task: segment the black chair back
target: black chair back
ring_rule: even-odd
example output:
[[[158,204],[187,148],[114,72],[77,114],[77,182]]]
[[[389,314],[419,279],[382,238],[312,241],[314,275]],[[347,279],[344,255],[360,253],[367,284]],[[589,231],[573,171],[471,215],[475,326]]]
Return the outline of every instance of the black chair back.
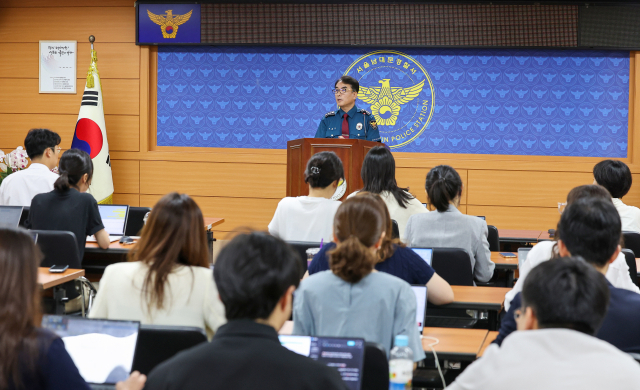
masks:
[[[399,227],[397,221],[392,219],[392,239],[396,239],[400,238],[399,229]]]
[[[193,347],[208,340],[205,333],[202,329],[195,327],[159,326],[161,325],[142,325],[141,324],[132,367],[132,371],[136,370],[145,375],[149,374],[151,370],[161,363],[169,359],[179,352]]]
[[[30,209],[30,207],[23,207],[23,208],[19,224],[20,227],[26,228],[25,223],[29,215]]]
[[[498,229],[494,226],[492,225],[488,225],[488,237],[489,247],[490,251],[495,252],[499,252],[500,250],[500,245]]]
[[[146,213],[150,212],[152,208],[146,207],[130,207],[127,219],[125,234],[127,236],[138,236],[142,229],[144,225],[144,221],[143,220]]]
[[[637,257],[640,257],[640,234],[635,232],[624,231],[622,232],[624,243],[623,248],[632,250]]]
[[[433,256],[432,265],[435,271],[446,281],[451,285],[473,286],[473,270],[471,266],[471,261],[468,253],[464,250],[460,248],[433,248]]]
[[[292,246],[294,250],[298,253],[299,260],[301,265],[301,278],[306,272],[308,267],[307,260],[306,250],[310,248],[320,248],[321,244],[318,242],[289,241],[288,241],[286,242]]]
[[[31,232],[38,234],[37,243],[44,256],[40,266],[45,267],[50,267],[54,265],[67,265],[69,268],[78,269],[82,268],[76,238],[74,232],[64,231],[42,230],[31,230]]]
[[[626,249],[622,249],[623,254],[625,255],[625,259],[628,266],[631,279],[634,283],[635,285],[640,287],[640,284],[638,283],[637,270],[637,266],[635,258],[635,255],[633,251],[625,248]]]
[[[363,372],[362,390],[389,390],[389,368],[387,356],[384,347],[378,343],[370,342],[366,342],[365,345]]]

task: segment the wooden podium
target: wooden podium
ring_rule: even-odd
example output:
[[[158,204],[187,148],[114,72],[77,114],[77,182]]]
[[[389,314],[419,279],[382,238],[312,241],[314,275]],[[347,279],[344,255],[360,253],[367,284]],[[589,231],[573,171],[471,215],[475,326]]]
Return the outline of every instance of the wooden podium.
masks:
[[[339,157],[343,164],[347,188],[345,194],[341,200],[354,191],[361,189],[364,186],[361,178],[361,169],[363,160],[365,156],[371,148],[382,145],[382,143],[363,140],[353,139],[304,138],[287,142],[287,173],[286,196],[301,196],[308,195],[308,186],[305,182],[304,173],[307,163],[311,156],[319,152],[328,151],[332,151]]]

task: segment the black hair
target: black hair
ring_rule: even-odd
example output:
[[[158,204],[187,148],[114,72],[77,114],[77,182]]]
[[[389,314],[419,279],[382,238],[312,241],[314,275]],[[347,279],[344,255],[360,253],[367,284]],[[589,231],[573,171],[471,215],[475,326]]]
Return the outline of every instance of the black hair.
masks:
[[[632,175],[630,169],[624,162],[616,160],[603,160],[594,166],[593,171],[594,178],[597,183],[607,189],[613,198],[621,198],[629,192],[632,184]]]
[[[350,86],[355,92],[359,92],[359,81],[354,78],[346,75],[341,77],[335,82],[334,87],[336,87],[338,82],[341,82]]]
[[[325,188],[335,181],[344,177],[344,172],[342,162],[334,152],[324,151],[326,152],[320,152],[312,156],[309,160],[304,174],[306,183],[310,184],[312,188]]]
[[[363,191],[379,194],[385,191],[391,192],[398,203],[401,207],[406,208],[409,201],[413,198],[408,192],[409,188],[402,188],[398,187],[395,176],[395,159],[389,150],[383,146],[377,146],[370,149],[364,159],[361,171],[361,177],[364,184]]]
[[[540,328],[568,328],[591,335],[595,335],[601,325],[607,310],[610,292],[605,277],[579,258],[566,257],[544,262],[531,270],[524,283],[522,294],[522,310],[530,307],[535,314]]]
[[[78,149],[69,149],[64,152],[59,161],[59,170],[60,176],[54,184],[54,188],[59,191],[66,191],[73,187],[77,186],[84,174],[88,174],[88,180],[91,180],[93,173],[93,164],[89,154],[82,150]]]
[[[269,317],[278,302],[290,286],[298,286],[300,282],[301,268],[298,257],[292,248],[280,239],[261,232],[253,232],[237,236],[222,248],[217,258],[213,274],[222,301],[225,307],[227,320],[246,319],[265,319]]]
[[[590,185],[583,185],[576,187],[571,190],[567,196],[567,204],[571,204],[580,199],[589,198],[594,198],[606,200],[612,202],[611,196],[609,192],[603,186],[597,185],[592,184]]]
[[[49,148],[54,148],[61,143],[61,138],[58,134],[47,129],[31,129],[28,133],[24,141],[25,147],[27,154],[30,159],[36,158],[40,156]]]
[[[572,256],[579,256],[588,262],[598,267],[606,265],[616,250],[621,238],[621,222],[619,214],[611,201],[594,198],[583,198],[575,201],[565,209],[558,224],[558,239],[562,241]]]
[[[438,211],[443,212],[447,210],[451,201],[461,194],[462,190],[462,181],[456,170],[450,166],[446,165],[440,165],[435,167],[427,174],[425,187],[429,198],[429,201]]]

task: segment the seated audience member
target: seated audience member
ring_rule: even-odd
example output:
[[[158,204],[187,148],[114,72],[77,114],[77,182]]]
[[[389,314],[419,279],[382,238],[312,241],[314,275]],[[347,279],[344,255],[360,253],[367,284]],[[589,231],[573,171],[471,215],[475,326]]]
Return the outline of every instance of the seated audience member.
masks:
[[[139,321],[144,324],[192,326],[206,329],[210,335],[225,322],[224,311],[210,268],[207,240],[203,216],[197,204],[188,195],[175,193],[164,195],[153,208],[139,240],[128,254],[129,262],[112,264],[107,267],[101,280],[95,303],[90,313],[90,318],[100,318]]]
[[[620,251],[619,245],[621,233],[619,215],[610,201],[600,199],[588,198],[575,201],[565,209],[558,225],[558,250],[559,256],[580,256],[602,274],[606,274],[610,264],[616,260]],[[598,338],[608,342],[625,352],[640,352],[640,294],[615,287],[607,280],[607,284],[610,292],[609,306],[603,321],[602,326],[596,334]],[[508,334],[510,330],[509,323],[514,321],[512,316],[521,304],[520,295],[516,295],[509,310],[501,326],[499,337],[496,342],[501,342]],[[541,265],[537,265],[530,273],[525,282],[525,286],[532,273]]]
[[[624,204],[621,199],[629,192],[632,184],[632,175],[629,168],[624,162],[616,160],[604,160],[595,165],[593,169],[594,180],[594,184],[599,184],[608,190],[613,199],[613,203],[620,215],[623,231],[630,231],[640,233],[640,209],[636,207]]]
[[[63,342],[57,335],[48,330],[39,327],[41,315],[40,309],[41,287],[38,283],[38,268],[42,255],[34,243],[30,235],[21,230],[0,229],[0,295],[2,299],[0,306],[0,389],[27,389],[32,390],[59,389],[90,390],[89,385],[85,382],[67,351]],[[142,389],[145,378],[135,371],[127,381],[118,384],[118,389]]]
[[[559,257],[557,243],[554,241],[541,241],[533,247],[528,254],[525,262],[519,269],[519,278],[512,290],[507,293],[505,297],[505,310],[509,311],[511,302],[517,293],[522,290],[522,286],[530,270],[541,263],[555,257]],[[640,293],[640,289],[631,279],[628,266],[624,255],[621,251],[615,261],[610,264],[606,274],[607,279],[613,286]],[[584,185],[573,188],[569,193],[567,197],[567,206],[580,199],[585,199],[589,198],[602,199],[611,202],[611,198],[606,189],[598,185]]]
[[[640,382],[640,365],[632,358],[608,343],[593,337],[605,317],[609,295],[606,279],[590,266],[580,259],[570,258],[561,258],[541,264],[532,270],[525,282],[522,293],[522,308],[518,311],[517,327],[519,331],[506,338],[501,346],[492,343],[485,351],[482,357],[465,369],[447,389],[454,390],[491,389],[495,390],[564,389],[598,390],[605,389],[628,390],[637,389]]]
[[[61,138],[58,134],[46,129],[33,129],[28,132],[24,142],[27,154],[31,161],[30,166],[26,169],[13,173],[3,180],[0,186],[0,205],[21,206],[29,207],[32,200],[35,195],[52,191],[54,188],[54,182],[58,179],[58,175],[51,171],[57,166],[59,154]]]
[[[321,152],[312,156],[308,162],[305,172],[305,181],[309,187],[309,196],[286,197],[280,201],[273,217],[268,226],[269,233],[286,241],[308,241],[313,242],[330,241],[332,237],[332,229],[333,217],[341,202],[331,199],[335,192],[339,182],[343,175],[343,164],[334,152]]]
[[[293,317],[294,323],[293,334],[313,336],[361,337],[368,341],[380,343],[389,354],[396,335],[402,334],[409,336],[409,346],[413,351],[414,361],[419,361],[425,358],[416,321],[416,299],[410,285],[401,279],[383,272],[377,272],[373,267],[378,261],[377,251],[383,243],[386,229],[384,205],[369,195],[355,197],[347,200],[339,207],[335,217],[334,230],[337,247],[330,253],[329,270],[317,273],[303,280],[295,296]]]
[[[405,230],[408,219],[411,215],[428,212],[421,202],[408,192],[408,188],[402,188],[398,187],[395,176],[396,167],[394,158],[391,152],[385,146],[377,146],[369,150],[365,157],[361,171],[361,175],[364,185],[362,191],[366,191],[380,195],[388,208],[391,219],[395,220],[398,224],[399,232],[401,241],[405,239]],[[357,192],[349,195],[349,197],[354,196]]]
[[[404,280],[410,284],[426,284],[428,291],[428,301],[437,305],[447,304],[453,301],[454,295],[450,285],[436,273],[431,266],[412,250],[408,248],[398,239],[391,239],[392,228],[391,219],[385,205],[384,212],[386,229],[384,238],[377,252],[376,262],[374,268],[379,271],[388,273]],[[309,267],[308,274],[312,275],[318,272],[329,270],[329,253],[336,248],[336,244],[332,242],[325,244],[314,257]],[[358,197],[367,196],[375,200],[384,206],[384,202],[379,196],[362,191],[357,194]]]
[[[253,389],[347,389],[337,370],[288,350],[280,344],[277,332],[290,317],[294,291],[299,283],[300,266],[296,253],[281,240],[263,233],[240,234],[222,248],[215,265],[214,276],[224,306],[228,323],[221,326],[210,343],[204,343],[179,354],[155,368],[150,374],[145,389],[150,390]]]
[[[405,242],[411,247],[441,247],[462,248],[468,252],[475,279],[481,282],[488,282],[493,275],[495,264],[490,260],[491,256],[488,240],[488,228],[486,223],[483,219],[462,214],[458,209],[463,188],[460,176],[451,166],[441,165],[432,169],[428,174],[426,180],[426,187],[428,203],[435,207],[437,211],[424,214],[415,214],[410,217],[407,226]]]

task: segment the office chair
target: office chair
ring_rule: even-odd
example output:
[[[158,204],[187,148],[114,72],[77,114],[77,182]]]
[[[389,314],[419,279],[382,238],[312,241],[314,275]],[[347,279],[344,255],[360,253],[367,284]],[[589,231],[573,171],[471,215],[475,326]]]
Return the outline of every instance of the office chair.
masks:
[[[451,285],[474,286],[473,279],[473,270],[471,266],[471,261],[469,255],[464,249],[458,248],[433,248],[433,254],[432,267],[439,275]]]
[[[299,260],[301,265],[301,273],[300,277],[302,278],[306,272],[308,268],[306,250],[310,248],[320,248],[321,244],[318,242],[289,241],[288,241],[286,242],[292,246],[294,250],[298,253]]]
[[[400,238],[399,231],[399,227],[397,221],[392,219],[392,239],[396,239]]]
[[[622,232],[623,238],[623,248],[629,249],[633,251],[636,257],[640,257],[640,234],[635,232],[624,231]]]
[[[193,347],[201,343],[207,342],[207,338],[205,332],[201,328],[193,327],[150,325],[142,325],[141,324],[132,367],[132,371],[136,370],[145,375],[149,374],[153,368],[182,351]]]
[[[38,234],[37,244],[44,256],[40,266],[43,267],[50,267],[54,265],[66,265],[72,269],[82,269],[81,260],[79,256],[76,238],[74,232],[64,231],[42,230],[30,230],[34,233]],[[89,280],[84,277],[77,278],[81,285],[82,306],[81,313],[83,317],[90,311],[97,291],[95,287]],[[85,288],[89,289],[88,304],[86,306]],[[85,314],[85,306],[88,310]],[[64,302],[68,301],[65,297]]]
[[[365,345],[363,372],[362,390],[389,390],[389,368],[387,356],[384,347],[378,343],[370,342],[366,342]]]
[[[23,208],[19,224],[20,227],[26,228],[25,223],[29,215],[30,209],[30,207],[23,207]]]
[[[152,209],[148,207],[129,207],[129,213],[127,219],[125,234],[127,236],[139,236],[142,229],[144,225],[144,216]]]
[[[488,236],[489,248],[491,252],[499,252],[500,250],[500,245],[498,229],[494,226],[492,225],[488,225]]]
[[[635,285],[640,287],[640,284],[638,283],[637,270],[637,266],[634,253],[632,250],[624,248],[621,252],[625,255],[625,259],[628,266],[631,279],[634,283]]]

